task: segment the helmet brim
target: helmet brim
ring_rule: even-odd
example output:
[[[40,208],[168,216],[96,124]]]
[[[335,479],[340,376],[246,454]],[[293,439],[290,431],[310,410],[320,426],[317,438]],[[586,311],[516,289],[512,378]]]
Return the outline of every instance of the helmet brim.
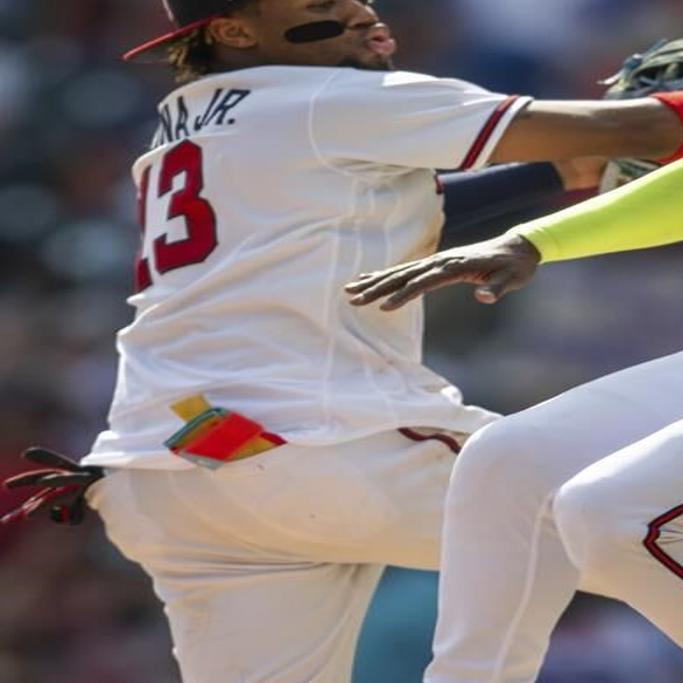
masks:
[[[126,52],[121,58],[125,61],[137,61],[141,57],[149,57],[151,61],[164,60],[166,48],[176,40],[191,33],[196,30],[205,26],[221,15],[215,15],[210,17],[197,21],[182,27],[144,43]]]

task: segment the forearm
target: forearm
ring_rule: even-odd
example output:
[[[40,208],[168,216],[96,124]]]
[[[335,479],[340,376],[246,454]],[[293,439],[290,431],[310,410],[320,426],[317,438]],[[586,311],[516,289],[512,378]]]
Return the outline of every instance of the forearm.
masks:
[[[541,254],[543,262],[565,260],[607,253],[660,246],[683,240],[683,161],[679,161],[618,189],[556,213],[513,228],[510,233],[520,235],[531,241]]]
[[[655,160],[667,157],[677,151],[683,142],[683,127],[678,115],[670,107],[652,97],[631,100],[614,101],[535,101],[519,114],[511,124],[492,155],[492,162],[559,160],[583,156],[622,157],[638,157]]]

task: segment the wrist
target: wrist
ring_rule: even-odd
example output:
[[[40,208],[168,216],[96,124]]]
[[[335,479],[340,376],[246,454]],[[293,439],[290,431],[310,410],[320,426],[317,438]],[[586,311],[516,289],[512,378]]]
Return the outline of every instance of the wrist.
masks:
[[[531,260],[536,264],[540,263],[542,256],[540,251],[530,239],[518,234],[512,236],[510,243],[515,252]]]
[[[542,260],[542,255],[540,251],[532,241],[521,234],[513,230],[503,234],[495,240],[500,240],[499,244],[507,251],[517,256],[534,263],[539,264]]]

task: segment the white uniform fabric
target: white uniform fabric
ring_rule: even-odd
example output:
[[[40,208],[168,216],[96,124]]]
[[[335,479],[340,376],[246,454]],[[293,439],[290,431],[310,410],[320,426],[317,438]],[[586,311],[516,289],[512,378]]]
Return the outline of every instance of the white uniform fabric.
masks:
[[[435,570],[439,559],[444,498],[455,455],[445,442],[436,440],[415,441],[395,431],[333,446],[313,448],[290,444],[214,471],[198,467],[180,471],[118,469],[88,490],[88,502],[103,516],[109,538],[131,559],[140,563],[153,579],[156,593],[165,604],[184,683],[349,683],[355,645],[367,606],[385,564]]]
[[[292,443],[323,446],[415,424],[470,433],[495,416],[463,405],[459,391],[421,364],[422,304],[413,303],[389,316],[374,306],[361,309],[350,306],[341,288],[357,274],[430,254],[437,244],[442,223],[442,199],[437,193],[433,169],[475,168],[484,164],[512,118],[530,100],[494,94],[466,82],[401,72],[376,72],[342,68],[265,66],[211,76],[177,89],[160,106],[161,124],[153,149],[135,164],[135,178],[142,195],[141,216],[146,229],[138,273],[145,287],[129,301],[136,309],[135,321],[118,335],[120,366],[108,431],[99,436],[85,465],[178,469],[192,466],[167,452],[161,444],[183,424],[169,409],[173,401],[201,391],[213,405],[245,414]]]
[[[683,647],[683,385],[683,353],[678,353],[596,380],[483,429],[468,442],[456,464],[447,499],[435,657],[426,674],[427,683],[531,683],[536,680],[552,630],[577,588],[627,601]]]

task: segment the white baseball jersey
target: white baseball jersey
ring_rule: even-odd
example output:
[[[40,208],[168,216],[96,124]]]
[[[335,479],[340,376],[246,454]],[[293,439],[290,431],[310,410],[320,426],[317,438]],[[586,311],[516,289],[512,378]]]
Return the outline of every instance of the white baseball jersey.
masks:
[[[176,90],[160,104],[161,123],[151,150],[134,164],[144,238],[137,269],[137,291],[129,301],[137,310],[134,322],[118,334],[119,376],[110,416],[110,429],[100,435],[85,463],[116,467],[183,468],[192,466],[164,449],[163,442],[183,425],[170,409],[173,401],[202,392],[212,405],[243,413],[294,444],[316,445],[337,443],[404,426],[419,425],[468,432],[482,425],[482,410],[463,406],[459,391],[421,364],[423,312],[419,301],[388,315],[377,307],[351,307],[342,286],[361,272],[380,269],[434,252],[444,216],[433,169],[475,168],[484,164],[511,119],[530,100],[494,94],[466,82],[411,73],[364,71],[348,68],[270,66],[250,68],[204,78]]]

